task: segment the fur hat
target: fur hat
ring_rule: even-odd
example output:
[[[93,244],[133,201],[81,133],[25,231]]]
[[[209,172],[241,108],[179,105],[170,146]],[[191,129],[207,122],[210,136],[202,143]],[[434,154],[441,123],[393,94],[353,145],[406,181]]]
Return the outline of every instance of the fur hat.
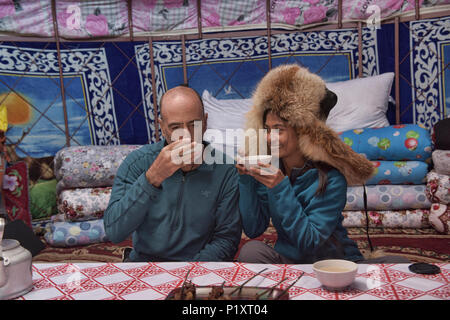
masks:
[[[372,174],[374,170],[372,163],[363,156],[355,152],[339,138],[338,134],[325,124],[326,119],[330,111],[337,101],[336,95],[327,89],[324,80],[317,75],[310,72],[305,68],[294,64],[280,66],[269,71],[259,83],[252,97],[253,105],[247,116],[246,129],[252,128],[256,130],[263,128],[263,115],[265,110],[269,109],[288,121],[291,126],[296,129],[300,151],[310,160],[324,162],[338,169],[346,178],[348,185],[359,185],[364,183]]]

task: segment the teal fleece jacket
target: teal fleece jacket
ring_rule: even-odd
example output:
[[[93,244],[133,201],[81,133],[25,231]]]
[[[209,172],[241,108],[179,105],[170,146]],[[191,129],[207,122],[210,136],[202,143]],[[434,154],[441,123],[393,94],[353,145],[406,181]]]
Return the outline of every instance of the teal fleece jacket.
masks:
[[[315,196],[318,185],[318,170],[314,168],[307,171],[302,175],[296,178],[292,185],[287,176],[279,184],[272,188],[268,188],[248,175],[243,175],[239,177],[240,198],[239,203],[244,231],[248,237],[253,238],[260,236],[268,227],[270,218],[277,231],[278,238],[274,248],[280,254],[298,263],[308,264],[323,259],[337,258],[355,261],[364,259],[355,242],[348,237],[346,229],[342,225],[343,218],[342,211],[346,203],[347,184],[343,175],[338,171],[333,169],[328,172],[328,183],[325,193],[321,196]]]
[[[104,214],[104,224],[107,237],[113,242],[118,243],[133,235],[133,249],[129,256],[132,261],[222,261],[231,260],[236,253],[242,232],[238,203],[239,194],[238,183],[238,173],[233,165],[223,164],[203,164],[195,170],[185,173],[179,169],[162,183],[161,187],[157,188],[150,184],[144,174],[156,158],[165,144],[164,140],[157,143],[144,146],[128,155],[118,169],[115,179],[109,204]]]

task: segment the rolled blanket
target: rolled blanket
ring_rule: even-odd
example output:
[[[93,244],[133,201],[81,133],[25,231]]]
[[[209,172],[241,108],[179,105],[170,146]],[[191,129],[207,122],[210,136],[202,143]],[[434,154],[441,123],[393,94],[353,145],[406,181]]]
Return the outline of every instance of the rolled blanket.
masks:
[[[380,211],[368,211],[369,221],[369,227],[396,228],[429,228],[430,226],[428,219],[430,212],[429,210],[419,209],[413,210]],[[364,211],[343,211],[342,214],[344,218],[343,223],[344,227],[366,227],[366,215]]]
[[[413,184],[415,185],[426,184],[426,176],[428,172],[428,164],[420,161],[372,161],[375,168],[374,174],[366,183],[366,185],[409,185]]]
[[[426,185],[372,185],[370,186],[366,186],[367,200],[367,206],[368,210],[395,210],[418,209],[430,209],[431,204],[426,195]],[[361,185],[356,187],[348,187],[347,192],[347,202],[344,210],[364,210],[363,193],[364,189]]]
[[[72,222],[80,221],[93,220],[101,218],[108,205],[111,194],[112,187],[104,187],[102,188],[83,188],[63,190],[58,197],[58,212],[64,214],[67,221],[74,221]]]
[[[112,186],[114,181],[115,175],[120,165],[127,155],[133,151],[140,148],[140,145],[121,145],[117,146],[80,146],[64,148],[57,152],[54,159],[55,175],[58,182],[56,188],[58,195],[62,190],[75,188],[100,187]]]
[[[341,139],[356,152],[364,155],[370,160],[384,160],[395,161],[399,160],[406,161],[426,161],[431,158],[432,148],[432,143],[429,131],[421,126],[414,124],[404,124],[402,125],[396,125],[380,128],[371,128],[350,130],[339,133]]]
[[[436,230],[441,233],[446,234],[450,234],[450,206],[443,204],[435,203],[437,204],[432,204],[430,211],[429,218],[429,222],[433,227]]]
[[[103,219],[98,219],[96,220],[77,222],[55,221],[50,225],[50,231],[44,234],[44,238],[49,245],[59,247],[69,247],[109,241],[108,240],[104,228],[104,224]]]
[[[434,165],[434,169],[436,173],[446,175],[450,175],[450,151],[446,150],[434,150],[432,154],[432,160]]]
[[[427,175],[427,182],[426,193],[430,201],[434,203],[449,204],[450,202],[450,176],[446,175],[439,174],[432,170]]]

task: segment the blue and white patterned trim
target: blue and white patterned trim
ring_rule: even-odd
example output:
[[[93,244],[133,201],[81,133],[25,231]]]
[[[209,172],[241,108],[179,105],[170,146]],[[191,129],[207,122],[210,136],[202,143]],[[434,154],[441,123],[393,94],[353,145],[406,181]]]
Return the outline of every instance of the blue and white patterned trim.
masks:
[[[343,30],[283,34],[273,35],[271,39],[271,52],[272,56],[290,53],[299,54],[315,52],[334,53],[338,47],[340,53],[350,53],[352,61],[352,75],[358,68],[358,31],[353,29],[341,29]],[[253,59],[268,59],[267,37],[250,37],[242,38],[195,40],[186,42],[186,65],[202,62],[241,59],[249,57]],[[154,99],[151,86],[151,74],[149,50],[149,44],[135,45],[136,58],[142,90],[143,106],[146,117],[148,135],[151,142],[155,142],[154,131],[154,114],[153,103]],[[153,42],[156,90],[158,103],[165,90],[162,79],[164,67],[171,65],[182,65],[182,49],[180,41],[168,41],[166,42]],[[363,28],[363,76],[370,76],[379,74],[376,29]]]
[[[441,61],[441,44],[450,43],[449,33],[450,31],[450,18],[445,19],[432,19],[410,22],[410,28],[411,32],[410,41],[410,47],[412,50],[410,64],[412,80],[413,122],[424,126],[430,130],[444,115],[445,98],[442,89],[442,79],[443,67]],[[414,88],[418,89],[417,92]]]
[[[111,80],[106,53],[104,48],[99,49],[83,49],[61,50],[61,59],[63,74],[67,76],[77,75],[82,77],[87,95],[86,100],[87,104],[86,108],[90,115],[89,120],[91,135],[92,145],[120,144],[118,128],[114,107],[113,89],[110,86]],[[21,75],[25,72],[29,75],[52,76],[59,76],[59,68],[56,50],[47,50],[28,48],[19,48],[11,46],[1,45],[0,50],[0,72],[6,72]]]

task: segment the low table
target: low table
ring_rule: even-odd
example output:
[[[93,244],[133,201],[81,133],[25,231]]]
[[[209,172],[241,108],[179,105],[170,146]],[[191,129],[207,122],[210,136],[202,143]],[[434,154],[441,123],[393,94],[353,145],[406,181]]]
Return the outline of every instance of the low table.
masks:
[[[32,267],[34,287],[30,292],[16,299],[19,300],[99,300],[103,299],[116,300],[164,300],[171,290],[182,285],[188,271],[188,279],[198,286],[221,285],[225,280],[225,286],[238,286],[263,269],[268,269],[247,283],[246,286],[270,287],[287,278],[278,288],[284,289],[304,272],[303,276],[289,291],[289,297],[293,300],[411,300],[450,299],[450,263],[434,264],[441,268],[441,273],[434,275],[421,275],[410,272],[408,268],[409,264],[358,264],[358,271],[354,284],[342,291],[331,291],[324,288],[316,278],[311,265],[288,265],[256,264],[225,262],[168,262],[166,263],[58,263],[54,264],[34,263]]]

